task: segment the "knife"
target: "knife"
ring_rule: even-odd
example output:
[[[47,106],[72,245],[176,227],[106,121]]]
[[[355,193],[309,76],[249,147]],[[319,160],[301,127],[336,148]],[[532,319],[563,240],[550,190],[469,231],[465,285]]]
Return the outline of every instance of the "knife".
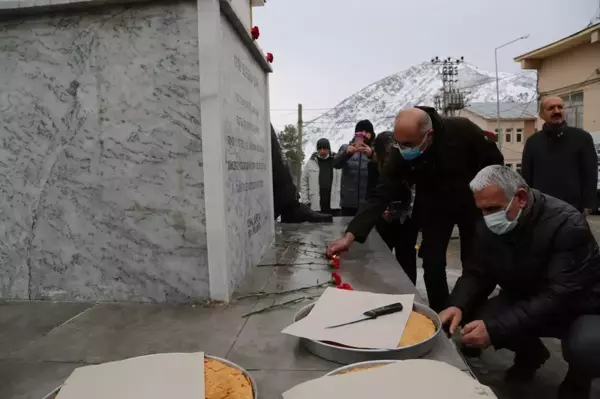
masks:
[[[372,320],[377,318],[380,316],[391,314],[399,312],[403,310],[403,305],[399,302],[388,305],[370,310],[363,313],[364,318],[359,319],[344,323],[325,327],[327,329],[335,328],[356,323],[368,320]]]

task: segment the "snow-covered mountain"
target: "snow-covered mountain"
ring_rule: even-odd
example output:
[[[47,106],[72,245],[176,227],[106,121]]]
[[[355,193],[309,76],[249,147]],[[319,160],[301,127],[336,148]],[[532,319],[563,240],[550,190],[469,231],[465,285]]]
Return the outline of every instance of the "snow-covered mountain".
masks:
[[[335,107],[312,121],[306,122],[303,131],[305,153],[309,156],[315,149],[317,140],[322,137],[329,138],[333,151],[337,151],[340,145],[347,143],[353,138],[355,123],[362,119],[368,119],[374,124],[376,132],[392,129],[395,116],[400,109],[418,105],[433,105],[434,97],[440,91],[442,84],[439,74],[439,65],[425,62],[398,73],[387,77],[376,82],[347,98]],[[472,102],[496,102],[495,74],[485,71],[466,63],[461,63],[458,70],[458,87],[470,92],[467,103]],[[534,71],[515,74],[500,73],[499,77],[500,97],[502,102],[529,102],[536,98],[536,75]]]

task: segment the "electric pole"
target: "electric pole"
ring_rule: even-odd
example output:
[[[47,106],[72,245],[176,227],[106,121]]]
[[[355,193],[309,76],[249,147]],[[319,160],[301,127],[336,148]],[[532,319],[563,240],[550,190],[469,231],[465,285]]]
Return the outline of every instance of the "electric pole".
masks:
[[[438,72],[442,80],[443,86],[439,94],[434,97],[435,107],[446,116],[453,116],[458,111],[465,108],[465,98],[468,92],[461,90],[458,86],[458,69],[460,64],[464,62],[464,57],[456,58],[448,57],[442,60],[437,56],[430,61],[434,65],[439,65]]]
[[[298,153],[300,158],[303,152],[303,134],[302,130],[303,126],[303,120],[302,116],[303,112],[302,108],[302,104],[298,104],[298,120],[297,124],[298,144]],[[304,159],[299,159],[297,167],[297,189],[300,190],[301,184],[302,168],[303,160]]]

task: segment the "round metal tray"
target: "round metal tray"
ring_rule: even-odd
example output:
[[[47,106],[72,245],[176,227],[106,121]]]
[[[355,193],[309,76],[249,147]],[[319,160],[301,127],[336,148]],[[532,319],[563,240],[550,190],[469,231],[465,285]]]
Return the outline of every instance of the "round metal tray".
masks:
[[[360,369],[365,368],[363,369],[368,369],[374,366],[381,366],[390,364],[402,361],[400,360],[376,360],[372,361],[368,361],[357,363],[346,365],[331,371],[324,376],[332,376],[342,374],[347,371],[351,370]]]
[[[205,358],[216,360],[229,366],[237,369],[241,371],[244,375],[250,382],[252,386],[253,394],[253,399],[258,399],[257,387],[253,377],[249,374],[250,373],[238,365],[228,360],[215,356],[205,355]],[[61,388],[60,386],[53,391],[49,394],[44,397],[44,399],[55,399]]]
[[[398,360],[413,359],[421,357],[428,353],[436,344],[435,340],[441,331],[441,322],[437,313],[427,306],[414,301],[413,310],[426,316],[432,320],[436,328],[435,333],[429,338],[417,344],[393,349],[370,349],[352,348],[344,347],[320,341],[316,341],[304,338],[300,338],[300,343],[308,351],[317,356],[327,360],[341,364],[347,364],[358,363],[375,360]],[[306,317],[310,313],[316,302],[314,302],[304,307],[298,311],[294,317],[294,322],[298,321]]]

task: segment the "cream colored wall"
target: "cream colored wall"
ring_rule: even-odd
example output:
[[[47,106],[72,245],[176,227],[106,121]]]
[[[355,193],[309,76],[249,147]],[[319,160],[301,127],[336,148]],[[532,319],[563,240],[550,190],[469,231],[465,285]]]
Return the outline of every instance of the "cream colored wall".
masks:
[[[510,165],[515,170],[517,169],[517,165],[521,163],[522,155],[526,138],[526,123],[528,128],[530,131],[532,122],[528,122],[527,120],[500,120],[500,128],[503,134],[502,139],[501,151],[504,157],[505,164]],[[496,132],[497,126],[497,120],[485,119],[467,110],[462,110],[461,116],[466,117],[483,129],[492,132]],[[512,129],[511,136],[511,142],[506,142],[506,129]],[[516,142],[517,129],[522,129],[521,133],[521,142]]]
[[[593,72],[600,67],[600,42],[585,44],[543,60],[538,71],[538,91],[543,95],[548,92],[561,89],[571,85],[575,85],[592,78],[597,75]]]
[[[538,73],[538,89],[541,96],[556,95],[562,95],[582,91],[584,95],[584,121],[583,128],[588,131],[600,131],[600,42],[588,43],[546,59],[542,61]],[[581,83],[585,81],[592,82],[585,84]]]

